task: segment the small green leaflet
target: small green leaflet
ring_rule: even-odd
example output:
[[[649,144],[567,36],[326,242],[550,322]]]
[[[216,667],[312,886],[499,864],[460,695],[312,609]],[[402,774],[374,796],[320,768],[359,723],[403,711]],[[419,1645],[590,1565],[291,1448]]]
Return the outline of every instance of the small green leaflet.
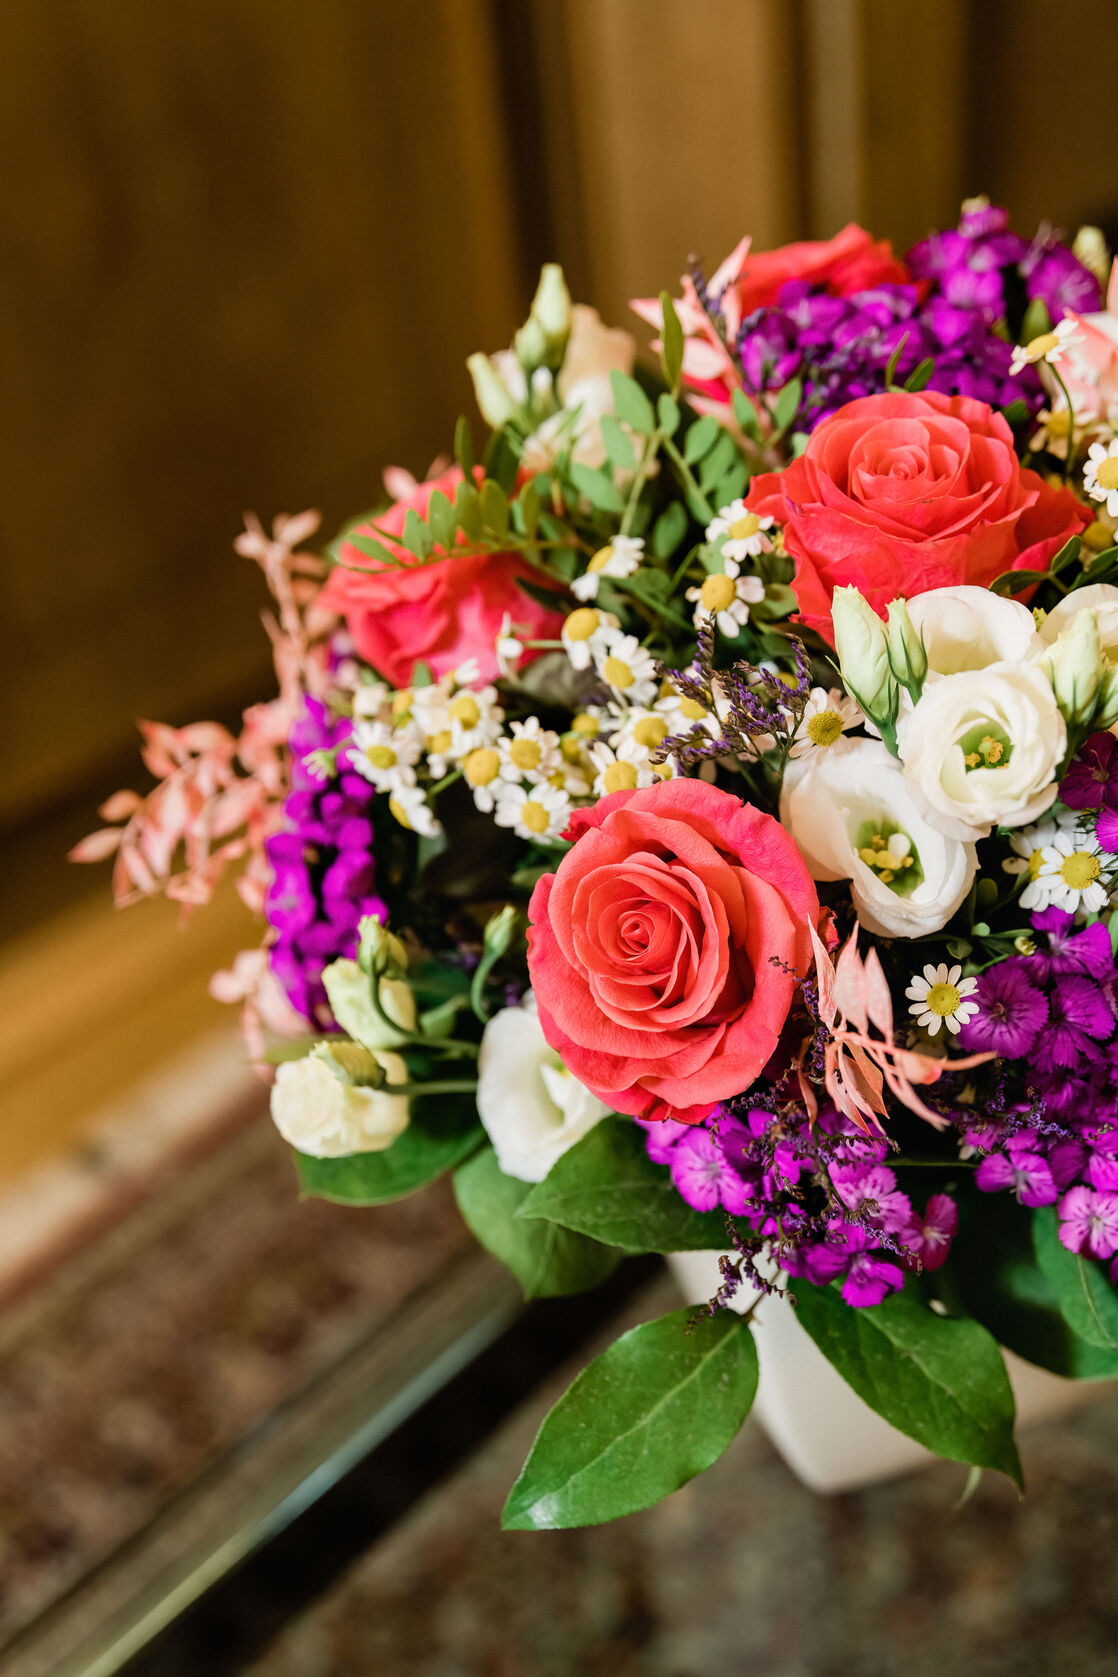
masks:
[[[754,402],[739,388],[733,392],[732,402],[734,415],[744,434],[753,441],[758,443],[763,439],[758,412]]]
[[[792,423],[800,407],[803,397],[803,387],[801,379],[795,378],[781,389],[774,402],[773,413],[778,432],[783,433]]]
[[[405,547],[417,557],[424,561],[430,554],[433,546],[431,533],[426,524],[414,509],[409,509],[406,515],[402,539]]]
[[[436,543],[445,549],[454,546],[456,534],[456,522],[452,505],[442,490],[434,490],[431,495],[427,511],[427,521]]]
[[[507,535],[509,524],[509,508],[507,496],[498,482],[488,478],[483,484],[480,493],[481,511],[485,528],[499,540]]]
[[[719,1214],[691,1211],[673,1185],[667,1168],[648,1160],[643,1131],[629,1118],[606,1118],[556,1162],[546,1180],[530,1191],[517,1214],[522,1218],[544,1218],[630,1253],[726,1248],[728,1241],[725,1219]]]
[[[636,467],[636,455],[629,435],[615,416],[611,414],[602,415],[600,423],[602,436],[608,458],[618,468],[623,471],[634,471]]]
[[[623,513],[625,509],[625,499],[609,477],[601,470],[577,462],[571,464],[569,471],[572,483],[586,498],[595,509],[606,512]]]
[[[656,429],[656,420],[651,401],[635,380],[615,369],[609,374],[614,401],[614,410],[618,418],[639,434],[649,435]]]
[[[1110,1351],[1118,1351],[1118,1293],[1110,1283],[1100,1263],[1067,1250],[1059,1240],[1057,1215],[1054,1207],[1048,1206],[1034,1211],[1032,1225],[1033,1246],[1039,1267],[1055,1290],[1060,1312],[1074,1333],[1087,1344]]]
[[[597,1285],[616,1267],[621,1255],[617,1251],[552,1223],[518,1219],[514,1214],[532,1186],[501,1172],[493,1147],[483,1148],[455,1171],[454,1190],[461,1215],[478,1241],[513,1272],[527,1298],[563,1296],[588,1290]]]
[[[318,1158],[297,1152],[294,1157],[302,1193],[350,1205],[376,1205],[399,1199],[418,1190],[465,1159],[485,1138],[477,1117],[472,1095],[416,1097],[412,1102],[412,1123],[388,1149],[336,1158]]]
[[[935,368],[934,358],[928,357],[920,362],[905,382],[905,391],[912,393],[918,393],[926,387]]]
[[[662,338],[661,363],[665,383],[673,395],[677,393],[681,378],[684,346],[684,335],[673,301],[667,291],[661,291],[660,298],[662,317]]]
[[[705,415],[691,425],[685,435],[683,451],[684,458],[690,465],[704,457],[717,441],[722,431],[716,419],[710,415]]]
[[[852,1309],[835,1286],[815,1287],[798,1280],[793,1285],[799,1323],[857,1394],[889,1423],[936,1454],[971,1465],[998,1469],[1022,1487],[1022,1472],[1013,1434],[1015,1404],[1001,1352],[992,1336],[975,1319],[942,1317],[905,1291],[873,1307]]]
[[[651,541],[651,550],[656,558],[667,558],[673,554],[686,533],[688,522],[686,511],[680,502],[672,501],[657,519],[653,527]]]
[[[685,1307],[628,1331],[580,1374],[546,1417],[526,1463],[506,1502],[501,1524],[505,1530],[544,1530],[600,1524],[652,1505],[710,1466],[730,1444],[752,1406],[757,1382],[757,1354],[748,1325],[730,1311],[699,1319],[687,1330],[694,1309]]]
[[[665,436],[672,437],[680,424],[681,416],[679,405],[671,395],[665,392],[660,394],[657,404],[657,415],[659,428]]]
[[[454,448],[455,458],[465,477],[472,480],[474,469],[475,457],[470,425],[466,416],[462,415],[457,420],[455,429]]]

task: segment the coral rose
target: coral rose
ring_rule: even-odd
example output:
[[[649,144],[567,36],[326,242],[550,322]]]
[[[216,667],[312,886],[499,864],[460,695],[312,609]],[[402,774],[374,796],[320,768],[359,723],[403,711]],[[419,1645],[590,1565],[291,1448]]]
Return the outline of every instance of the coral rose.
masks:
[[[486,553],[421,562],[401,545],[384,542],[401,562],[395,566],[362,554],[349,540],[340,547],[341,564],[334,568],[320,596],[321,605],[344,616],[358,652],[393,686],[407,686],[416,661],[425,661],[437,680],[471,657],[477,659],[481,681],[498,675],[495,644],[505,613],[524,630],[526,639],[558,639],[564,616],[550,612],[518,586],[518,579],[541,580],[515,553]],[[453,502],[462,474],[457,467],[417,486],[373,522],[360,525],[354,533],[382,540],[381,532],[402,534],[409,509],[425,517],[433,491],[440,490]]]
[[[1090,522],[1091,515],[1066,488],[1054,487],[1019,463],[1008,423],[984,402],[929,391],[919,394],[889,393],[852,400],[815,429],[803,454],[784,471],[755,476],[745,503],[752,514],[773,517],[784,526],[784,543],[796,566],[794,587],[803,621],[833,642],[830,612],[835,587],[854,585],[880,614],[896,596],[911,598],[931,589],[968,584],[984,587],[1009,569],[1043,570],[1066,540]]]
[[[555,873],[539,880],[531,900],[528,964],[544,1034],[573,1076],[617,1112],[698,1123],[717,1103],[749,1088],[774,1053],[794,996],[797,976],[805,976],[811,963],[810,928],[821,914],[815,888],[795,844],[775,819],[698,779],[678,779],[611,795],[573,817],[568,834],[577,840]]]

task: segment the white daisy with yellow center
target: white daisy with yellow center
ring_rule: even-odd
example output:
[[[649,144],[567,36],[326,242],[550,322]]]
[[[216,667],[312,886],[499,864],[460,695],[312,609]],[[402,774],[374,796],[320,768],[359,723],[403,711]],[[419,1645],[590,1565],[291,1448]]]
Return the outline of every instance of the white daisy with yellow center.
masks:
[[[1043,362],[1052,365],[1056,364],[1071,345],[1082,341],[1073,319],[1064,318],[1048,332],[1035,336],[1028,344],[1014,346],[1009,372],[1014,377],[1027,366]]]
[[[571,591],[580,601],[587,602],[596,599],[600,582],[603,577],[622,579],[632,575],[642,563],[644,554],[644,539],[619,534],[592,556],[583,575],[572,581]]]
[[[614,630],[594,650],[594,664],[598,673],[615,694],[630,704],[644,706],[653,699],[657,691],[656,664],[651,654],[640,643],[634,635],[627,635]]]
[[[562,645],[573,668],[582,671],[589,669],[599,647],[621,627],[618,617],[588,604],[577,609],[565,619],[561,632]]]
[[[526,788],[521,785],[500,782],[497,789],[494,819],[498,826],[512,828],[523,839],[541,841],[558,838],[567,826],[571,815],[571,802],[566,790],[545,784]]]
[[[498,702],[497,689],[493,686],[487,686],[477,690],[463,689],[456,693],[447,706],[452,739],[448,753],[452,760],[458,761],[471,751],[496,740],[501,732],[504,713]]]
[[[503,615],[495,646],[498,667],[501,677],[508,680],[515,675],[526,648],[519,636],[522,631],[522,626],[513,624],[509,612]]]
[[[1042,865],[1044,848],[1052,845],[1060,832],[1070,830],[1074,823],[1074,816],[1047,820],[1013,832],[1010,836],[1010,843],[1014,854],[1002,860],[1002,871],[1012,876],[1028,875],[1020,899],[1020,906],[1028,910],[1043,908],[1048,904],[1047,888],[1036,888],[1036,881]]]
[[[435,837],[444,830],[427,801],[423,791],[416,785],[403,784],[396,787],[389,796],[389,811],[400,825],[422,836]]]
[[[352,714],[355,720],[375,721],[386,717],[388,713],[392,692],[386,683],[376,680],[360,683],[354,690],[352,700]]]
[[[724,558],[724,572],[707,575],[702,584],[686,590],[686,598],[694,603],[693,623],[697,629],[712,616],[719,633],[726,639],[735,639],[749,619],[751,607],[765,598],[764,582],[754,576],[740,577],[736,560]]]
[[[712,544],[720,544],[722,559],[740,562],[772,550],[773,544],[771,534],[774,524],[772,516],[761,517],[749,511],[743,499],[737,498],[727,506],[722,508],[706,530],[706,540]]]
[[[942,1025],[956,1035],[964,1024],[979,1011],[979,1003],[970,999],[977,987],[977,978],[963,977],[961,966],[927,964],[920,975],[914,975],[904,993],[910,1000],[909,1012],[930,1036],[936,1036]]]
[[[589,749],[589,756],[593,767],[594,777],[592,789],[597,798],[617,792],[633,790],[653,785],[661,778],[647,761],[640,763],[621,756],[603,742],[598,742]]]
[[[1118,518],[1118,435],[1105,444],[1098,442],[1091,445],[1084,468],[1084,489],[1091,499],[1104,505],[1107,515],[1112,518]]]
[[[698,725],[713,736],[720,735],[721,731],[717,718],[697,700],[682,695],[670,681],[662,684],[659,697],[653,707],[655,713],[663,717],[667,725],[667,736],[687,735]]]
[[[409,722],[394,727],[389,722],[357,720],[354,727],[354,744],[349,755],[354,768],[381,792],[392,793],[401,787],[415,784],[415,765],[421,753],[422,739],[417,729]]]
[[[1108,904],[1118,858],[1101,850],[1095,835],[1079,831],[1062,831],[1043,849],[1034,885],[1047,896],[1043,906],[1054,906],[1074,914],[1078,912],[1097,913]]]
[[[839,688],[828,690],[817,687],[812,690],[794,735],[789,756],[794,759],[829,750],[842,740],[847,729],[857,728],[865,719],[858,703]]]
[[[525,780],[535,784],[549,780],[552,774],[562,766],[558,734],[543,728],[538,718],[530,717],[525,722],[512,722],[510,733],[501,736],[497,743],[501,764],[500,773],[502,780],[513,782]]]
[[[491,744],[473,748],[461,761],[463,777],[470,789],[476,806],[483,813],[490,814],[495,810],[497,796],[502,784],[500,779],[501,757],[497,748]]]

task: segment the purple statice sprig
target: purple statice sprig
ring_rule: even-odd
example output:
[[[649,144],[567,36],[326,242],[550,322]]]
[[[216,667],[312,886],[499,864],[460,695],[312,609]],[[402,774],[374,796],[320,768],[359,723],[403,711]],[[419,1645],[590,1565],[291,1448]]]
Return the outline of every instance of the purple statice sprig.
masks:
[[[698,629],[696,654],[689,668],[677,671],[658,666],[660,678],[669,680],[680,695],[697,703],[707,713],[687,733],[666,737],[651,760],[661,763],[672,757],[681,770],[729,756],[757,762],[771,752],[778,758],[777,779],[782,772],[812,690],[811,665],[802,641],[790,636],[787,644],[794,662],[793,676],[742,660],[725,669],[716,669],[714,661],[714,625],[708,621]]]

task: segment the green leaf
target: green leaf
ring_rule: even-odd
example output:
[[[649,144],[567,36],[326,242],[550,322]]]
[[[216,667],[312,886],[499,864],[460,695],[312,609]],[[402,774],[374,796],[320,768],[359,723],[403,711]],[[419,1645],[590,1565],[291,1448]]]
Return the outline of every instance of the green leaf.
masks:
[[[717,420],[711,415],[704,415],[689,427],[684,439],[683,454],[686,461],[692,464],[703,458],[714,446],[722,432]]]
[[[651,539],[651,551],[657,558],[668,558],[675,552],[687,531],[688,521],[686,510],[680,502],[672,501],[657,519],[653,527]]]
[[[774,418],[778,431],[782,433],[792,424],[800,407],[803,397],[803,387],[801,379],[795,378],[782,388],[775,399],[773,410]]]
[[[436,543],[443,548],[449,548],[454,545],[457,529],[453,508],[447,496],[440,490],[434,490],[431,495],[427,511],[427,520]]]
[[[430,530],[414,509],[409,509],[406,515],[402,539],[406,548],[422,560],[426,559],[432,551],[433,542]]]
[[[710,1466],[727,1448],[750,1410],[757,1385],[757,1354],[748,1325],[730,1311],[689,1323],[694,1310],[685,1307],[628,1331],[583,1371],[546,1417],[526,1463],[506,1502],[501,1524],[505,1530],[543,1530],[599,1524],[652,1505]]]
[[[485,479],[480,493],[481,509],[484,528],[499,540],[507,536],[509,525],[509,507],[507,497],[500,485],[492,479]]]
[[[621,514],[625,508],[625,499],[609,477],[601,469],[591,468],[581,463],[572,463],[569,476],[573,484],[597,510]]]
[[[948,1265],[940,1273],[956,1288],[965,1307],[1008,1348],[1031,1363],[1064,1377],[1094,1380],[1118,1377],[1118,1353],[1088,1344],[1074,1333],[1059,1309],[1056,1290],[1036,1262],[1031,1235],[1031,1214],[1009,1195],[983,1196],[981,1206],[963,1204],[963,1216]]]
[[[295,1151],[295,1162],[302,1193],[349,1205],[373,1205],[386,1203],[413,1193],[464,1160],[486,1138],[477,1119],[474,1098],[468,1094],[415,1097],[412,1102],[412,1120],[409,1127],[388,1149],[338,1158],[316,1158]]]
[[[615,466],[624,471],[634,471],[636,467],[636,455],[628,432],[624,430],[619,420],[613,414],[605,414],[600,421],[601,432],[607,455]]]
[[[1098,1262],[1067,1250],[1059,1240],[1057,1212],[1053,1206],[1034,1211],[1032,1225],[1033,1245],[1039,1267],[1054,1289],[1061,1313],[1073,1331],[1089,1345],[1118,1352],[1118,1295]]]
[[[658,397],[657,408],[658,427],[665,436],[673,436],[680,423],[681,417],[681,412],[678,404],[672,395],[665,392]]]
[[[755,404],[745,392],[735,388],[732,399],[733,412],[744,434],[755,442],[760,443],[762,439],[762,432],[759,415]]]
[[[549,1220],[630,1253],[723,1249],[728,1245],[727,1224],[721,1214],[693,1212],[675,1188],[667,1168],[653,1163],[647,1156],[643,1131],[630,1118],[605,1118],[556,1162],[547,1179],[532,1190],[520,1208],[519,1217]]]
[[[725,507],[744,494],[749,485],[750,473],[744,462],[738,459],[728,474],[714,487],[712,498],[719,508]]]
[[[739,460],[738,451],[733,439],[728,432],[723,431],[714,447],[700,464],[700,486],[704,492],[709,494],[714,487]]]
[[[1013,1435],[1015,1404],[1004,1362],[995,1340],[976,1320],[940,1316],[908,1292],[897,1293],[872,1308],[851,1308],[836,1287],[815,1287],[797,1280],[793,1285],[800,1324],[857,1394],[889,1423],[936,1454],[968,1464],[998,1469],[1022,1486],[1021,1468]]]
[[[1022,320],[1020,340],[1024,346],[1037,337],[1052,332],[1052,321],[1048,308],[1043,298],[1035,296],[1029,303]]]
[[[1007,423],[1012,426],[1016,426],[1024,422],[1029,416],[1029,409],[1027,404],[1020,398],[1009,403],[1000,410]]]
[[[905,381],[905,390],[911,393],[918,393],[925,388],[935,368],[934,358],[928,357],[921,361]]]
[[[474,483],[463,480],[458,486],[455,499],[455,510],[458,523],[468,539],[476,540],[481,536],[483,524],[480,497]]]
[[[466,479],[472,482],[474,473],[475,457],[470,424],[466,416],[460,415],[456,423],[454,441],[454,456]]]
[[[539,528],[541,508],[539,492],[534,481],[525,485],[514,504],[519,525],[522,531],[529,540],[534,540]]]
[[[368,536],[354,533],[348,536],[347,541],[361,553],[394,567],[402,565],[400,558],[380,541]]]
[[[501,1172],[493,1147],[485,1147],[455,1171],[454,1190],[461,1215],[479,1242],[511,1270],[522,1287],[526,1298],[564,1296],[592,1289],[609,1275],[620,1260],[619,1252],[552,1223],[519,1219],[514,1214],[532,1186]]]
[[[1005,597],[1015,595],[1048,579],[1049,572],[1021,569],[1002,573],[989,585],[991,592]]]
[[[634,379],[615,369],[610,372],[610,378],[615,414],[635,431],[643,435],[650,435],[656,428],[655,414],[649,398]]]
[[[673,395],[677,393],[681,378],[684,347],[684,334],[672,299],[666,291],[661,291],[660,298],[662,317],[662,333],[661,365],[665,382]]]
[[[491,434],[483,456],[483,464],[486,477],[496,482],[507,496],[515,484],[519,471],[519,456],[511,444],[504,428]]]
[[[885,386],[887,390],[895,389],[895,376],[900,357],[907,342],[909,334],[906,332],[898,342],[888,360],[885,375]]]

